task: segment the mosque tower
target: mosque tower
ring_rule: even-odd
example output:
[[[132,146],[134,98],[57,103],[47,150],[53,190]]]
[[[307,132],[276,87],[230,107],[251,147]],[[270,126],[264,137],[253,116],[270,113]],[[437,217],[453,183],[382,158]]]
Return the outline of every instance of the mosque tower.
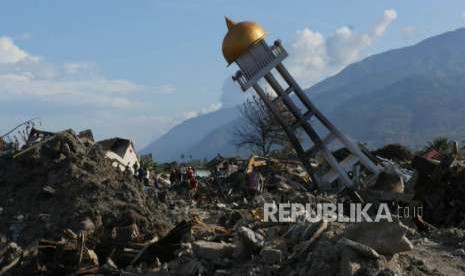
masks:
[[[224,57],[229,64],[236,63],[240,70],[233,76],[233,80],[238,82],[244,92],[252,87],[285,131],[300,160],[320,189],[340,189],[345,187],[352,188],[361,174],[368,176],[374,176],[378,174],[380,169],[358,146],[339,130],[317,109],[282,63],[288,54],[278,39],[272,45],[268,45],[265,40],[266,33],[262,27],[255,22],[247,21],[236,23],[226,17],[226,23],[228,31],[223,40],[222,49]],[[319,153],[324,157],[329,165],[327,170],[315,170],[309,161]],[[342,160],[338,160],[334,155],[335,150],[345,148],[351,153]],[[289,123],[289,118],[284,116],[279,107],[284,106],[292,115],[293,121]]]

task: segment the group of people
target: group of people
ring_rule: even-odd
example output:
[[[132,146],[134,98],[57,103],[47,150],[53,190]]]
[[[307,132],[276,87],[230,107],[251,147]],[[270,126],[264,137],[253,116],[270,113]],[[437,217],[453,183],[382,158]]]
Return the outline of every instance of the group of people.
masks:
[[[181,183],[186,183],[188,184],[190,189],[195,191],[198,185],[196,170],[194,167],[176,167],[171,171],[170,176],[170,180],[172,184]]]

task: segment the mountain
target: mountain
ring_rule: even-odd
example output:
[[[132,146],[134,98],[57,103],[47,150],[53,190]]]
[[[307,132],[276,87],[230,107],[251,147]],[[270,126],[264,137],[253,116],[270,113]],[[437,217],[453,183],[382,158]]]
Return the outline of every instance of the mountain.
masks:
[[[416,147],[424,146],[427,142],[439,136],[446,135],[461,142],[465,137],[465,125],[463,121],[465,117],[465,79],[461,76],[434,77],[412,76],[398,81],[384,88],[374,91],[368,95],[361,95],[351,98],[340,105],[329,116],[342,130],[358,140],[373,146],[379,146],[383,144],[396,142]]]
[[[216,143],[211,143],[216,135],[211,132],[218,128],[220,129],[238,118],[239,114],[239,110],[235,107],[231,108],[225,108],[209,113],[200,115],[196,117],[186,120],[173,128],[161,137],[144,148],[141,152],[143,154],[152,153],[156,161],[166,162],[174,160],[180,160],[183,154],[187,159],[190,155],[194,158],[198,158],[211,157],[211,155],[205,155],[202,153],[207,146],[212,146]],[[225,141],[226,135],[222,135],[217,134],[218,139]],[[210,133],[210,142],[206,142],[205,139]],[[229,153],[234,152],[231,148],[226,150]],[[215,151],[214,155],[218,154]]]
[[[373,146],[378,146],[386,143],[399,142],[413,146],[420,146],[438,136],[446,135],[454,139],[461,140],[465,139],[465,126],[462,122],[465,118],[465,28],[460,29],[429,38],[415,45],[385,52],[371,56],[359,62],[350,65],[337,74],[309,88],[306,92],[314,102],[336,125],[353,138]],[[211,120],[218,119],[216,113],[199,116],[183,123],[152,144],[149,151],[155,154],[173,150],[164,148],[169,144],[178,149],[190,147],[189,151],[208,158],[218,153],[237,154],[229,135],[237,122],[238,111],[227,113],[231,116],[222,123],[217,120],[212,125]],[[185,135],[185,129],[194,129],[207,128],[201,124],[208,124],[208,130],[181,144],[173,143],[176,138]],[[219,110],[220,114],[227,111]],[[176,158],[175,154],[170,157]]]
[[[425,40],[415,45],[394,50],[371,56],[359,62],[350,65],[334,76],[326,79],[307,90],[309,94],[317,104],[325,111],[330,111],[346,100],[358,95],[367,94],[390,85],[402,79],[414,76],[435,77],[446,77],[450,75],[464,74],[465,65],[465,28],[462,28],[457,30],[439,35]]]
[[[206,134],[204,138],[193,146],[191,150],[193,156],[200,158],[204,158],[211,159],[219,153],[225,156],[238,156],[236,155],[246,156],[250,154],[250,151],[246,149],[238,149],[235,144],[233,131],[236,125],[240,124],[239,118],[224,125],[218,127]]]
[[[415,45],[374,55],[347,67],[338,74],[323,81],[307,90],[313,101],[340,128],[354,138],[373,146],[379,146],[386,143],[399,142],[415,147],[420,146],[440,135],[446,135],[454,139],[461,140],[465,138],[465,125],[460,123],[465,117],[465,79],[465,28],[457,30],[429,38]]]

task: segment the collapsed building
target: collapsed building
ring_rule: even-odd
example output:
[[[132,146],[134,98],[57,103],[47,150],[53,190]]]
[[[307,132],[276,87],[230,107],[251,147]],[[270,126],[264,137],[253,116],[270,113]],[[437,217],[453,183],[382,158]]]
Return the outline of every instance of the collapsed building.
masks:
[[[362,198],[373,203],[391,201],[401,202],[404,206],[425,200],[437,208],[433,216],[396,217],[393,222],[367,223],[349,223],[321,220],[317,221],[275,222],[265,220],[264,203],[309,202],[341,203],[352,195],[315,193],[309,189],[310,179],[301,163],[294,161],[252,156],[238,170],[221,177],[211,176],[200,180],[195,196],[184,195],[180,190],[185,184],[176,182],[166,186],[146,186],[136,178],[115,167],[100,145],[85,142],[71,131],[65,131],[19,155],[1,156],[0,161],[0,272],[10,275],[153,275],[157,276],[174,275],[399,275],[464,275],[465,239],[463,203],[464,164],[459,154],[453,161],[445,157],[439,162],[419,156],[401,166],[391,162],[407,175],[413,165],[419,171],[406,182],[394,175],[380,176],[377,185],[357,190]],[[261,186],[258,193],[251,194],[247,175],[254,171],[260,174]],[[386,164],[390,160],[378,159]]]
[[[370,153],[348,141],[334,128],[330,127],[330,136],[315,135],[313,126],[304,121],[319,111],[306,100],[309,110],[307,115],[296,114],[295,128],[303,127],[316,146],[305,151],[299,141],[294,141],[299,160],[286,160],[256,156],[243,160],[219,156],[209,163],[210,170],[223,172],[199,179],[198,187],[192,188],[185,182],[164,180],[168,185],[147,185],[123,170],[138,162],[133,145],[129,140],[116,138],[94,143],[91,133],[77,134],[70,130],[56,133],[35,131],[30,143],[22,149],[0,157],[0,275],[149,275],[154,276],[289,275],[377,275],[465,275],[465,205],[465,159],[459,150],[438,154],[432,150],[416,156],[398,146],[389,147]],[[270,48],[263,41],[264,31],[256,23],[244,22],[236,24],[228,19],[229,37],[234,40],[245,34],[246,40],[226,51],[228,63],[240,58],[239,66],[245,71],[236,76],[242,87],[253,86],[258,93],[263,92],[254,82],[271,68],[287,72],[279,64],[286,55],[279,43]],[[266,203],[284,206],[290,202],[302,204],[317,202],[345,206],[355,202],[360,206],[390,204],[393,221],[359,222],[350,220],[351,212],[341,212],[336,220],[322,219],[310,222],[304,218],[317,210],[311,208],[290,221],[271,221],[266,219]],[[281,91],[271,76],[266,77],[284,101],[291,105],[286,93],[300,88],[292,83],[289,90]],[[329,144],[340,139],[347,148],[343,153]],[[425,213],[394,213],[396,209],[411,211],[422,205]],[[289,131],[291,140],[296,138],[284,121],[282,126]],[[309,157],[317,152],[325,157],[321,160]],[[327,187],[333,188],[338,193],[326,193]],[[293,82],[288,75],[285,80]]]
[[[112,162],[113,167],[118,168],[122,171],[129,169],[134,175],[135,172],[134,167],[139,165],[139,159],[133,143],[131,140],[117,137],[96,142],[105,153],[105,156],[114,162]],[[58,133],[41,130],[35,128],[31,128],[25,147],[30,147],[42,142],[47,141],[55,137]],[[91,130],[85,130],[80,132],[75,136],[82,141],[93,144],[95,143],[93,134]]]
[[[139,165],[139,159],[132,141],[127,139],[119,138],[112,138],[97,142],[98,146],[99,144],[105,152],[105,156],[113,161],[113,166],[119,168],[122,172],[128,169],[134,174],[135,172],[134,167]]]

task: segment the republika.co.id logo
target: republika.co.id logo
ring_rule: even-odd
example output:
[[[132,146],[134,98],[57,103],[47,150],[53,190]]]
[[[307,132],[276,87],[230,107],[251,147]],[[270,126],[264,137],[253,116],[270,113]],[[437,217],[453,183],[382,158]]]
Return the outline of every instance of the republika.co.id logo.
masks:
[[[388,203],[371,204],[373,203],[350,203],[346,204],[340,203],[309,203],[305,204],[299,203],[279,203],[273,202],[264,204],[263,215],[264,222],[317,222],[321,220],[325,220],[329,222],[344,222],[348,223],[375,222],[385,221],[390,222],[394,221],[394,218],[406,218],[418,216],[422,216],[423,212],[422,207],[403,207],[399,206],[395,207],[393,212]]]

